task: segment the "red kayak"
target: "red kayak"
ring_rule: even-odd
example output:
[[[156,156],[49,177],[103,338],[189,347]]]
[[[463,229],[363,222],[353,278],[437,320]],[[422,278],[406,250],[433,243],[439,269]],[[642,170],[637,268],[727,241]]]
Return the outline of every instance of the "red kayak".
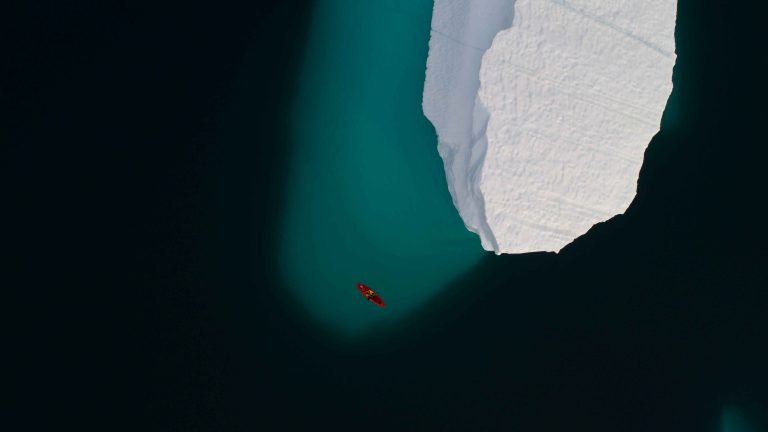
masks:
[[[360,292],[369,300],[381,307],[386,307],[384,302],[379,295],[370,288],[364,284],[358,283],[357,286]]]

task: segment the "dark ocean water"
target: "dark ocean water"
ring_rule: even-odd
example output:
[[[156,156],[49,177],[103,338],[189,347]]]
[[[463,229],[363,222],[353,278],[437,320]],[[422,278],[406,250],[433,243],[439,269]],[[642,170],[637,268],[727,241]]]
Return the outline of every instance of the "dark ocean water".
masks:
[[[8,286],[20,288],[26,309],[11,315],[12,402],[8,410],[31,430],[71,428],[101,430],[529,430],[552,431],[723,431],[740,422],[756,430],[767,430],[768,396],[768,287],[765,219],[766,107],[765,11],[757,2],[728,6],[710,0],[679,0],[674,89],[659,132],[647,150],[636,199],[626,214],[599,225],[560,253],[484,257],[418,311],[359,341],[340,340],[318,326],[286,292],[278,254],[289,187],[286,176],[296,149],[291,120],[314,6],[308,2],[288,0],[272,4],[76,4],[28,7],[13,14],[9,78],[1,87],[8,103],[2,164],[8,214],[5,261],[12,270]]]

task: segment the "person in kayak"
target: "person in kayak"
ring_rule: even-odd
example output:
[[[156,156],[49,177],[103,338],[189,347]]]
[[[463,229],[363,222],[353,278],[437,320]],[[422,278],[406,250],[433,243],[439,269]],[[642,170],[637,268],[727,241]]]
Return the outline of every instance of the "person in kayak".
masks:
[[[384,303],[380,296],[372,289],[364,284],[358,283],[357,286],[360,293],[366,297],[366,299],[381,307],[385,307]]]

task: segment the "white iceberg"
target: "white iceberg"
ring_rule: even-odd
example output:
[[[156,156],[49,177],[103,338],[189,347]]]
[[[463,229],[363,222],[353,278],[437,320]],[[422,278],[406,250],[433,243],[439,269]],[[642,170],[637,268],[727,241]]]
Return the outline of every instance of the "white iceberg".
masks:
[[[674,38],[677,0],[435,0],[423,100],[423,111],[438,132],[438,150],[444,162],[449,189],[466,227],[480,236],[483,248],[499,253],[519,253],[537,251],[558,251],[594,225],[626,210],[633,198],[645,148],[657,131],[672,85],[672,72],[675,61]]]

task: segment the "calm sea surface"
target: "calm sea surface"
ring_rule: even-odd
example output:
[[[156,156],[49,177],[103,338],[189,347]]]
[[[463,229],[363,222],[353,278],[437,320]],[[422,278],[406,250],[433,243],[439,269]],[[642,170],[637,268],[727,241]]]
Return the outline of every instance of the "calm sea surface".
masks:
[[[331,0],[318,3],[311,24],[291,125],[294,146],[288,169],[287,203],[282,231],[281,270],[291,294],[306,308],[306,312],[334,333],[360,336],[373,327],[391,324],[437,296],[448,283],[474,265],[485,254],[476,235],[465,230],[448,192],[442,164],[437,152],[435,130],[422,113],[421,102],[430,30],[432,0],[382,1]],[[366,302],[355,286],[359,282],[369,285],[382,296],[389,308],[381,310]]]
[[[762,72],[754,46],[756,26],[743,25],[743,12],[688,0],[679,1],[674,87],[660,129],[647,149],[635,200],[626,213],[596,227],[557,254],[495,255],[482,251],[477,237],[464,228],[448,194],[433,128],[421,112],[421,99],[432,7],[430,0],[392,1],[325,0],[314,4],[289,116],[290,151],[285,160],[285,201],[279,213],[274,291],[292,302],[266,301],[274,351],[269,361],[269,388],[282,389],[270,402],[276,407],[292,403],[298,391],[311,406],[298,423],[364,400],[385,414],[374,421],[379,429],[418,428],[444,430],[459,426],[468,430],[746,430],[768,411],[766,365],[766,290],[763,214],[753,197],[761,195],[765,106],[758,90]],[[380,292],[389,307],[382,310],[364,301],[354,286],[361,281]],[[354,425],[371,427],[370,411],[340,411]]]
[[[269,2],[170,2],[16,2],[7,30],[13,42],[4,60],[2,145],[4,247],[2,288],[9,292],[8,352],[11,402],[2,413],[31,430],[71,429],[105,431],[459,431],[752,432],[768,430],[768,240],[766,120],[768,116],[765,2],[678,1],[674,87],[659,131],[646,150],[636,198],[627,212],[595,227],[560,252],[496,256],[481,249],[479,239],[465,229],[449,197],[433,128],[421,112],[421,99],[432,9],[432,0],[284,0]],[[377,289],[389,306],[385,310],[365,301],[355,287],[359,281]]]

